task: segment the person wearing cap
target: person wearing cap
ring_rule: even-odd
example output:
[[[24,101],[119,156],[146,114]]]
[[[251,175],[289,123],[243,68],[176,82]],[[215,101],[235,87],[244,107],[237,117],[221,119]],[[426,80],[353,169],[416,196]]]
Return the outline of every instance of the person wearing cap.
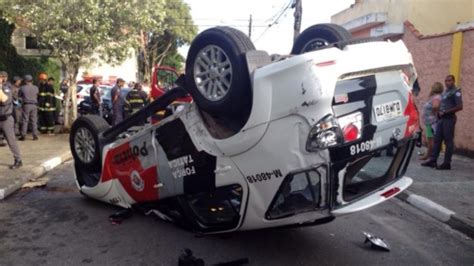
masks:
[[[11,86],[5,81],[8,79],[8,74],[2,70],[0,73],[0,130],[2,131],[14,158],[14,164],[10,166],[10,169],[16,169],[22,166],[21,154],[17,143],[14,130],[13,107],[13,98]]]
[[[50,77],[46,83],[43,79],[41,84],[40,82],[38,102],[40,133],[44,133],[53,134],[54,132],[55,116],[56,106],[55,93],[53,85],[54,83],[54,78]],[[40,76],[41,78],[45,78],[47,76]]]
[[[24,79],[26,84],[20,87],[19,96],[22,101],[22,124],[21,129],[20,136],[19,140],[24,141],[27,133],[28,125],[31,125],[32,132],[33,136],[33,140],[38,140],[38,129],[37,125],[38,119],[38,109],[37,109],[39,89],[35,85],[31,84],[33,79],[31,75],[25,75]]]
[[[19,96],[19,91],[21,86],[22,80],[22,78],[18,76],[14,76],[13,79],[12,89],[13,99],[13,106],[14,110],[13,114],[15,125],[14,127],[16,135],[20,135],[21,125],[21,119],[22,111],[21,104]]]
[[[112,89],[111,91],[112,107],[112,123],[113,125],[117,125],[119,123],[123,120],[123,115],[124,101],[123,97],[121,93],[121,89],[124,87],[125,83],[124,79],[118,78],[116,84]]]

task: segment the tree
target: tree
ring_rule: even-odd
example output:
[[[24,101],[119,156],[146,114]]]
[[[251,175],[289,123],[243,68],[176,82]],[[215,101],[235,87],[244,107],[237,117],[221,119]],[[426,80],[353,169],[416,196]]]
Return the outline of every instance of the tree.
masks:
[[[143,28],[140,32],[140,44],[139,48],[141,71],[146,79],[151,80],[151,70],[154,65],[161,65],[165,63],[176,68],[181,68],[181,64],[184,60],[177,52],[177,48],[192,41],[197,32],[197,27],[195,26],[190,14],[190,9],[188,5],[181,0],[165,0],[165,17],[160,31],[155,28]]]
[[[71,84],[65,101],[73,103],[65,109],[65,128],[69,128],[77,116],[76,89],[76,81],[79,69],[91,55],[95,53],[100,54],[100,58],[110,63],[117,63],[123,61],[128,55],[131,48],[138,46],[139,29],[144,28],[148,29],[152,28],[157,29],[161,28],[165,12],[163,0],[145,1],[136,0],[130,1],[100,0],[79,0],[61,1],[39,0],[34,1],[24,0],[5,0],[0,3],[0,8],[9,20],[18,26],[26,29],[36,38],[40,46],[51,51],[51,56],[57,57],[64,66]]]

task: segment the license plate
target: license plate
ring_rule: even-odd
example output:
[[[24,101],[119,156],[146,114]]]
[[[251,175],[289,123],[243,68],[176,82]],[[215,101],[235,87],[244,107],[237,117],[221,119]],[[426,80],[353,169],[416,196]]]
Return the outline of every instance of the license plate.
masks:
[[[393,101],[374,106],[375,117],[377,122],[380,122],[392,119],[398,117],[402,115],[402,105],[400,100],[395,100],[397,101]]]

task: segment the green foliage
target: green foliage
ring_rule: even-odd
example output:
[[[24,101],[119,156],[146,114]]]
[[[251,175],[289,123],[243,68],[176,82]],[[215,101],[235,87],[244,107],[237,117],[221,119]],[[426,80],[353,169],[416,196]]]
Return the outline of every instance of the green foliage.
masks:
[[[184,58],[176,51],[173,52],[168,54],[164,59],[162,63],[162,65],[167,66],[174,68],[179,72],[183,72],[181,71],[183,67]]]
[[[96,53],[107,62],[118,63],[124,60],[128,56],[130,48],[138,46],[138,30],[142,28],[160,28],[164,15],[164,1],[146,1],[84,0],[59,1],[41,0],[34,1],[24,0],[4,0],[5,5],[0,6],[11,21],[28,30],[36,37],[40,45],[52,51],[52,55],[64,63],[71,78],[75,79],[79,68],[90,55]]]
[[[188,5],[181,0],[165,0],[165,18],[159,31],[155,28],[143,28],[143,33],[141,39],[140,56],[140,70],[147,79],[150,75],[151,69],[155,64],[170,66],[180,69],[184,60],[177,52],[177,48],[192,41],[197,32],[197,28],[194,23],[190,14],[190,9]]]
[[[54,88],[57,93],[59,91],[60,73],[61,69],[59,64],[52,59],[45,56],[40,57],[29,57],[25,58],[25,67],[24,74],[30,74],[34,77],[34,82],[39,83],[38,77],[40,73],[46,73],[49,77],[53,77],[55,80],[55,84]]]
[[[70,124],[77,116],[76,95],[76,80],[79,70],[94,53],[98,54],[100,58],[110,63],[120,63],[128,56],[131,48],[139,46],[139,39],[142,29],[160,29],[164,18],[164,0],[131,0],[127,1],[105,0],[64,0],[60,1],[42,0],[0,0],[0,9],[9,20],[18,26],[29,31],[37,40],[40,46],[51,51],[51,55],[61,61],[65,68],[71,83],[69,90],[66,96],[67,101],[71,100],[71,107],[72,115],[69,117],[69,109],[65,110],[65,127],[68,128]]]
[[[46,57],[23,57],[17,54],[15,47],[11,43],[11,37],[14,29],[14,25],[9,23],[5,20],[0,18],[0,39],[3,40],[0,44],[0,70],[5,70],[9,75],[10,80],[15,76],[19,76],[22,77],[27,74],[31,75],[36,79],[41,72],[47,73],[50,77],[54,77],[57,82],[60,77],[60,66],[53,60]]]

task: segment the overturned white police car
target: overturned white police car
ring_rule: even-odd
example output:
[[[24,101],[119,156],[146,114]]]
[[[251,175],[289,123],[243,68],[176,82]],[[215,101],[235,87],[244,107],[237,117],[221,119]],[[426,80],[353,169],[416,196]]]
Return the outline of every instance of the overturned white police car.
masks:
[[[73,124],[70,140],[77,182],[81,192],[89,197],[122,207],[152,212],[162,218],[198,232],[211,233],[274,227],[315,225],[332,221],[336,216],[359,211],[385,201],[408,187],[413,181],[404,175],[414,146],[418,125],[418,115],[410,94],[417,78],[411,56],[403,43],[375,40],[352,40],[349,33],[337,25],[319,24],[306,29],[297,39],[290,56],[271,56],[255,49],[252,43],[242,32],[226,27],[211,28],[199,34],[191,44],[186,63],[186,72],[177,82],[177,86],[142,110],[115,127],[111,127],[99,116],[82,116]],[[195,100],[157,123],[143,123],[147,118],[189,92]],[[393,157],[375,155],[388,147],[395,150]]]

